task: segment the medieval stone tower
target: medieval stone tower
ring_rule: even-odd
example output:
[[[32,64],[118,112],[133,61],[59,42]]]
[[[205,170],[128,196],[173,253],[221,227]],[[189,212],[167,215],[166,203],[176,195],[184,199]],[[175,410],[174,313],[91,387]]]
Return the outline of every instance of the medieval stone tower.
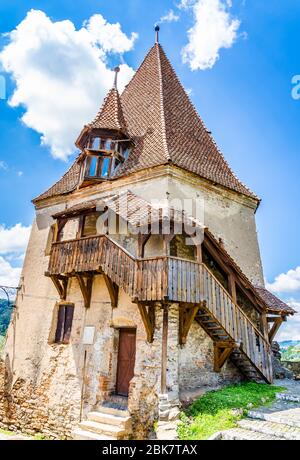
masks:
[[[84,127],[76,142],[79,154],[70,169],[56,184],[33,200],[36,212],[22,274],[15,313],[10,326],[0,370],[0,420],[2,426],[14,425],[27,432],[41,431],[53,438],[69,438],[73,436],[86,439],[145,438],[153,429],[153,422],[160,417],[167,418],[179,405],[183,394],[201,388],[249,379],[272,382],[272,372],[270,343],[281,322],[292,310],[265,290],[255,220],[259,200],[233,173],[201,120],[178,79],[160,44],[156,42],[121,95],[115,82],[95,119]]]

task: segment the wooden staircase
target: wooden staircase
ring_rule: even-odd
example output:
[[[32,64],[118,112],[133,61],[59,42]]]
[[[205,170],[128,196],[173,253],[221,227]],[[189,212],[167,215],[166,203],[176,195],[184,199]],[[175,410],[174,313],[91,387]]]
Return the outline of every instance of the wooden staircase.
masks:
[[[247,379],[259,382],[264,381],[268,383],[273,383],[270,345],[263,335],[241,309],[239,306],[234,303],[230,295],[221,284],[214,276],[206,266],[202,265],[202,271],[203,275],[202,282],[203,306],[199,310],[195,318],[200,325],[213,340],[215,349],[215,370],[219,371],[228,357],[239,369],[244,374]]]
[[[235,365],[244,373],[247,378],[272,382],[272,372],[271,353],[269,341],[257,328],[237,304],[233,300],[228,292],[203,263],[167,256],[144,259],[136,258],[105,234],[66,242],[58,242],[53,244],[47,273],[57,284],[67,282],[68,277],[75,276],[79,278],[93,273],[103,273],[112,283],[110,290],[114,290],[114,286],[121,288],[137,303],[141,306],[145,319],[149,315],[145,309],[155,301],[177,302],[183,306],[189,304],[194,310],[199,304],[199,309],[195,318],[202,327],[213,340],[215,347],[215,368],[218,372],[226,360],[230,356]],[[154,326],[148,317],[149,328]],[[87,288],[83,285],[83,295]],[[153,334],[149,333],[150,340]]]

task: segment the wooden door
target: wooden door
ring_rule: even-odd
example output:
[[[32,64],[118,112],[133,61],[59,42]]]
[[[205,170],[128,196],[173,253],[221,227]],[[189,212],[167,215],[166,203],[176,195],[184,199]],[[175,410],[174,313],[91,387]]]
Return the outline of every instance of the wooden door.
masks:
[[[128,396],[129,386],[130,380],[134,377],[134,372],[136,349],[136,329],[120,329],[119,338],[118,364],[117,369],[117,375],[116,394],[124,396]]]

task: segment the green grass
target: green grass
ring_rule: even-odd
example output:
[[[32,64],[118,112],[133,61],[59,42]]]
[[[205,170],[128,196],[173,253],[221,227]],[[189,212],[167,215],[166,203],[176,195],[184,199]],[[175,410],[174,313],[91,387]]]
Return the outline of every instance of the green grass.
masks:
[[[268,404],[274,400],[277,392],[284,391],[284,388],[265,384],[247,383],[236,385],[232,385],[220,390],[208,392],[193,403],[188,409],[181,413],[181,422],[179,423],[178,430],[179,439],[184,440],[203,440],[207,439],[216,432],[228,429],[235,427],[238,421],[246,415],[248,409]]]
[[[0,429],[0,434],[2,434],[10,436],[14,436],[15,434],[14,432],[7,430]]]

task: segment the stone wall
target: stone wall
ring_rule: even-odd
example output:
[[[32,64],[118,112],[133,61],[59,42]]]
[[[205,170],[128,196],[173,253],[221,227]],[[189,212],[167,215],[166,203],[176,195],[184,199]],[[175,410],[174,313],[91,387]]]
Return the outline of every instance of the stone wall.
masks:
[[[180,349],[179,356],[179,377],[180,393],[195,390],[200,387],[214,387],[231,383],[239,383],[243,378],[238,369],[228,359],[219,373],[214,372],[213,342],[200,325],[194,322],[191,328],[187,339],[187,343]]]
[[[293,361],[281,361],[282,366],[283,366],[289,370],[293,373],[296,379],[296,380],[300,380],[300,361],[297,362]]]
[[[69,439],[73,428],[77,425],[79,419],[80,403],[80,390],[76,376],[69,366],[65,366],[65,375],[56,375],[62,368],[62,363],[67,359],[63,350],[57,350],[50,362],[47,370],[35,384],[20,378],[14,381],[11,372],[8,360],[0,360],[0,426],[3,428],[8,428],[12,430],[32,435],[39,433],[43,433],[48,439]],[[64,381],[66,382],[63,398],[54,398],[53,394],[56,389],[59,394]],[[68,385],[71,381],[74,385]]]

